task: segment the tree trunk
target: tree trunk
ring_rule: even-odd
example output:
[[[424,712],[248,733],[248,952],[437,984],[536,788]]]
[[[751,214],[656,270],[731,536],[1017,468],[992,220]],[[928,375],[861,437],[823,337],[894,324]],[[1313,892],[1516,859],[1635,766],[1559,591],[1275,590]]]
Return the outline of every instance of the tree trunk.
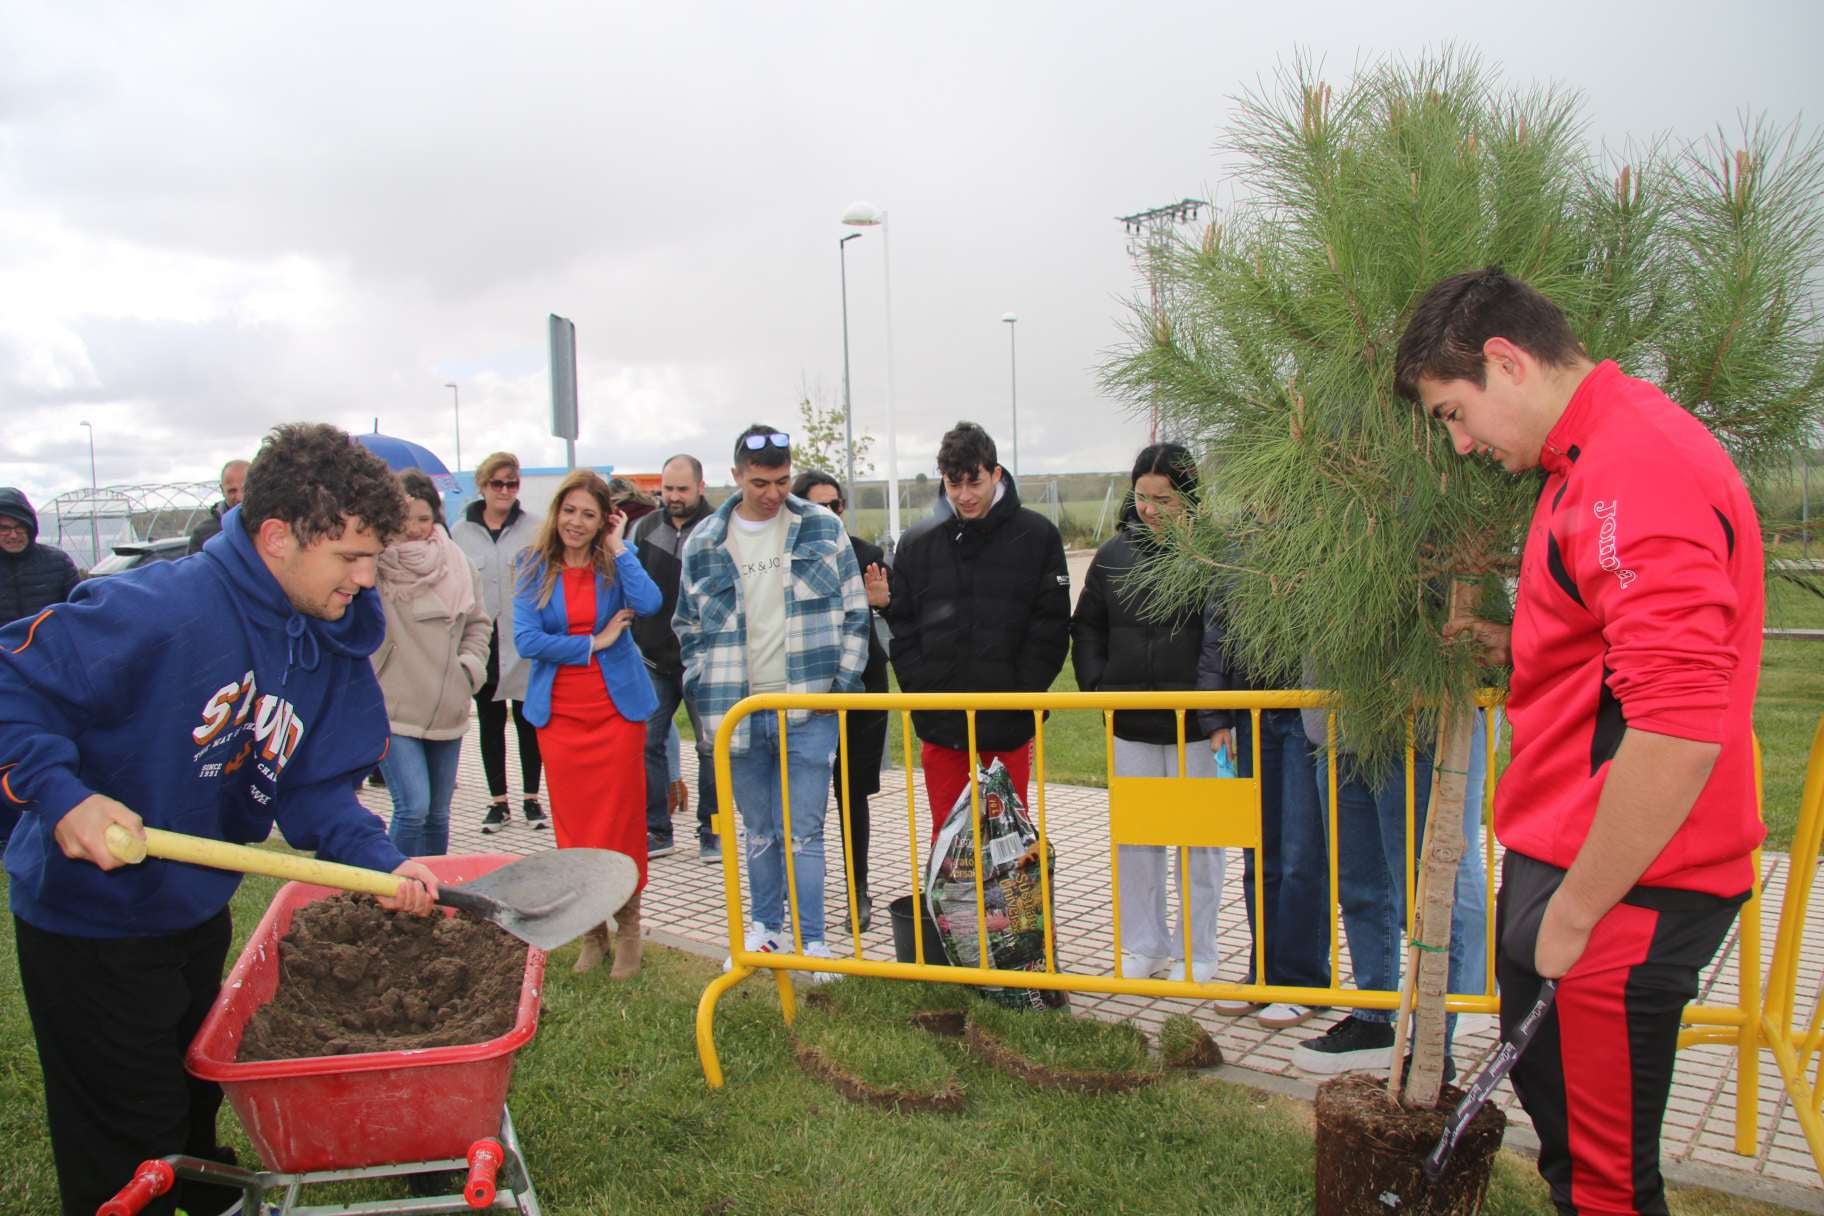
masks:
[[[1474,730],[1474,704],[1450,699],[1443,705],[1433,760],[1433,783],[1424,838],[1422,867],[1417,894],[1419,907],[1408,956],[1389,1082],[1390,1096],[1397,1091],[1404,1052],[1404,1033],[1409,1005],[1416,1009],[1411,1068],[1406,1078],[1405,1100],[1409,1106],[1428,1109],[1437,1103],[1445,1054],[1445,997],[1448,987],[1449,948],[1456,876],[1464,851],[1463,819],[1468,765]],[[1451,591],[1450,616],[1452,624],[1474,619],[1480,592],[1475,584],[1455,580]]]

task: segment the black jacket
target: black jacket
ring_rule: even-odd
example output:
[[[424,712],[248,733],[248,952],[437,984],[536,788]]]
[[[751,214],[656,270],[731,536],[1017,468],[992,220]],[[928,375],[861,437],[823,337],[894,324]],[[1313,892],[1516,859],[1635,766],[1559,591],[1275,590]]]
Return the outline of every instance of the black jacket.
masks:
[[[190,532],[187,552],[187,556],[200,553],[205,543],[221,531],[221,517],[227,508],[225,501],[219,501],[210,508],[209,515]]]
[[[27,526],[27,546],[17,555],[0,550],[0,625],[35,615],[45,607],[63,601],[80,580],[73,560],[60,549],[38,542],[38,517],[23,492],[10,487],[0,487],[0,514],[22,521]]]
[[[1069,578],[1059,531],[1043,516],[1021,507],[1014,481],[1004,474],[1005,493],[982,520],[962,520],[947,510],[925,517],[905,533],[896,552],[891,578],[891,601],[884,615],[892,630],[890,655],[902,690],[909,692],[968,691],[1047,692],[1063,665],[1069,643]],[[977,714],[977,743],[980,750],[1000,751],[1018,748],[1033,736],[1034,722],[1030,711]],[[924,741],[958,750],[967,748],[966,720],[960,711],[924,711],[913,714],[915,730]]]
[[[1197,670],[1203,643],[1203,615],[1200,605],[1179,611],[1168,622],[1149,618],[1144,612],[1144,594],[1127,582],[1130,573],[1145,559],[1148,540],[1145,526],[1135,521],[1100,547],[1086,574],[1071,623],[1072,661],[1079,688],[1084,691],[1185,691],[1197,688]],[[1115,715],[1114,732],[1120,739],[1170,745],[1177,740],[1175,713],[1163,711],[1124,711]],[[1189,713],[1186,724],[1187,740],[1200,737],[1199,714]]]
[[[698,524],[713,513],[706,499],[700,499],[697,509],[685,519],[681,528],[671,526],[666,510],[655,510],[637,520],[628,539],[648,575],[659,588],[663,597],[661,610],[649,616],[637,617],[632,626],[635,641],[648,666],[663,674],[674,675],[682,672],[681,652],[672,625],[681,574],[681,553],[690,534]]]

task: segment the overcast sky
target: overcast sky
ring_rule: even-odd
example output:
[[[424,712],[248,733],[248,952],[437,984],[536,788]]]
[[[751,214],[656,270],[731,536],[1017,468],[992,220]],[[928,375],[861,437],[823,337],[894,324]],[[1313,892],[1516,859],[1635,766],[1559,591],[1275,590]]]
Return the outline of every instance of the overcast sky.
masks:
[[[675,449],[698,453],[721,480],[735,431],[756,418],[793,430],[801,381],[841,401],[840,215],[858,199],[888,209],[900,477],[932,470],[937,436],[960,417],[983,422],[1009,451],[1009,311],[1017,314],[1020,473],[1126,468],[1146,429],[1096,390],[1095,371],[1138,284],[1116,216],[1185,197],[1233,194],[1219,142],[1236,96],[1306,48],[1341,82],[1359,59],[1455,42],[1478,49],[1515,85],[1556,82],[1582,90],[1595,137],[1699,136],[1751,107],[1781,121],[1824,115],[1824,5],[1806,0],[1738,4],[1540,2],[1518,5],[1109,3],[834,4],[39,4],[8,0],[0,44],[0,479],[39,500],[87,485],[89,420],[101,483],[208,478],[278,421],[318,419],[415,438],[457,464],[449,381],[460,385],[461,462],[507,447],[529,465],[561,464],[563,441],[550,438],[545,317],[556,311],[577,325],[583,461],[649,471]],[[875,227],[846,247],[856,430],[885,435],[888,392],[883,234]]]

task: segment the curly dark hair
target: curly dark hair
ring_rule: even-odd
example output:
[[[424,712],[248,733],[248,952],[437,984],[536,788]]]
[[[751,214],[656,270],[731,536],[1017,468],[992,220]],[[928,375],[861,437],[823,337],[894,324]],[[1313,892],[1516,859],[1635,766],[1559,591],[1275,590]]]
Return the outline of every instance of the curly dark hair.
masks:
[[[241,523],[251,537],[268,518],[286,522],[300,543],[309,545],[324,537],[339,538],[344,530],[344,515],[359,519],[384,545],[404,531],[404,499],[398,482],[384,461],[353,441],[347,433],[326,423],[293,423],[275,427],[265,438],[248,471],[241,511]]]

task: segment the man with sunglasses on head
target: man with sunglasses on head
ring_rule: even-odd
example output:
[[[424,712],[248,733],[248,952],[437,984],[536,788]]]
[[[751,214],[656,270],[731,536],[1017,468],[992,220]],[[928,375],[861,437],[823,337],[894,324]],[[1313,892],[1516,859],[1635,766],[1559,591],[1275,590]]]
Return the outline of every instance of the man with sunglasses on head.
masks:
[[[638,520],[628,537],[643,567],[664,596],[660,612],[634,619],[634,637],[647,666],[659,706],[648,722],[644,758],[647,789],[648,857],[662,857],[676,850],[671,819],[668,741],[679,704],[684,703],[693,729],[698,757],[698,857],[705,865],[721,862],[721,847],[714,823],[718,800],[713,758],[713,733],[705,730],[694,703],[683,696],[683,667],[678,640],[671,623],[677,600],[683,550],[692,534],[711,514],[701,462],[694,456],[678,453],[664,462],[661,471],[661,508]]]
[[[734,494],[693,532],[684,549],[673,627],[680,645],[685,696],[694,700],[704,730],[713,737],[730,708],[749,694],[769,692],[812,693],[860,691],[867,653],[868,602],[854,554],[837,516],[788,493],[792,480],[790,436],[762,423],[744,430],[734,446]],[[790,808],[781,805],[780,722],[775,713],[758,713],[741,720],[730,733],[732,792],[745,823],[753,920],[744,944],[751,951],[792,952],[795,944],[784,862],[785,818],[789,814],[798,925],[804,955],[825,958],[823,827],[837,742],[837,719],[833,713],[795,710],[784,721]]]
[[[840,820],[852,859],[857,921],[864,932],[871,926],[873,903],[869,885],[870,797],[878,792],[888,723],[886,711],[850,712],[832,777],[839,782],[846,762],[848,821]],[[853,534],[849,539],[862,574],[871,614],[885,608],[889,601],[889,576],[882,548]],[[808,470],[797,475],[791,492],[842,517],[847,507],[839,481],[825,472]],[[870,621],[867,664],[863,674],[863,690],[870,693],[888,692],[886,653]],[[839,792],[838,815],[844,805]]]
[[[1059,531],[1048,519],[1022,506],[1012,479],[998,463],[994,441],[980,425],[960,421],[941,440],[937,460],[943,482],[938,509],[907,531],[896,551],[885,618],[892,632],[890,655],[903,692],[1046,692],[1061,670],[1069,647],[1069,577]],[[912,723],[923,745],[921,759],[935,832],[967,785],[971,764],[1001,761],[1025,802],[1035,721],[1029,711],[995,711],[976,714],[977,758],[969,758],[967,721],[962,710],[914,711]]]

